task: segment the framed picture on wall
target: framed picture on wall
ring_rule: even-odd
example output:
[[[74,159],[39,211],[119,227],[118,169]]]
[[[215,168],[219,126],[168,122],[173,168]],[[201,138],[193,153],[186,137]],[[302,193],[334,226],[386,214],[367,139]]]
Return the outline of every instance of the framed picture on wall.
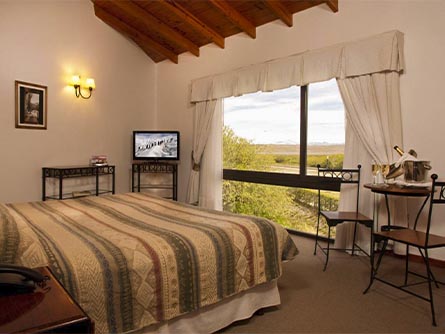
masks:
[[[47,129],[47,87],[42,85],[35,84],[19,81],[15,81],[15,112],[16,128],[39,129]]]

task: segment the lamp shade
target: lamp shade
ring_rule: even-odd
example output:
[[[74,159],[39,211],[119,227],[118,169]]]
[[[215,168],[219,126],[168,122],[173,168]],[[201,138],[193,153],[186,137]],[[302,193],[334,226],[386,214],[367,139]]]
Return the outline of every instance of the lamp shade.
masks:
[[[85,84],[88,88],[94,89],[96,88],[94,79],[92,78],[87,78]]]
[[[75,85],[80,85],[80,76],[76,75],[73,75],[71,80],[71,84],[74,86]]]

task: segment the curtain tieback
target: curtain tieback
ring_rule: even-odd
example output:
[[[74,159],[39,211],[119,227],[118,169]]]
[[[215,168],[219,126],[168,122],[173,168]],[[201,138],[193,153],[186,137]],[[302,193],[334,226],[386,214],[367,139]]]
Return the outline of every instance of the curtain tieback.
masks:
[[[195,163],[194,160],[194,156],[193,158],[194,151],[192,151],[191,154],[191,158],[193,163],[193,167],[192,168],[194,171],[199,172],[200,170],[200,163]]]

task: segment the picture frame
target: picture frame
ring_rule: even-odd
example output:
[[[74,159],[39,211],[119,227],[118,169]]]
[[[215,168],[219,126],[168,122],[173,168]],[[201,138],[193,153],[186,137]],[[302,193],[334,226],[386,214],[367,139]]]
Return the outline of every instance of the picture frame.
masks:
[[[47,86],[20,81],[15,80],[15,127],[18,128],[34,129],[47,130]]]

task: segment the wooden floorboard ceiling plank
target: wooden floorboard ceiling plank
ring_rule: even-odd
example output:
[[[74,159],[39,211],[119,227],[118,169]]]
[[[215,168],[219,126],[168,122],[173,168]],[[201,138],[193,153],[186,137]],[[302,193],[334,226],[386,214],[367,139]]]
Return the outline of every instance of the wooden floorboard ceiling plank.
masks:
[[[164,0],[159,2],[166,8],[182,19],[185,22],[200,33],[205,37],[209,39],[219,47],[224,48],[225,46],[225,41],[224,37],[215,31],[190,12],[177,1],[168,1]]]
[[[176,64],[178,64],[178,55],[174,53],[160,44],[150,38],[131,26],[115,17],[102,8],[96,4],[94,5],[95,15],[107,24],[124,35],[130,38],[137,43],[140,47],[144,49],[146,48],[164,56],[165,58],[169,59]],[[154,59],[149,55],[155,62],[159,62]]]
[[[247,19],[230,5],[228,1],[218,0],[208,0],[209,5],[210,4],[219,11],[230,21],[251,37],[255,39],[256,37],[256,27]]]
[[[119,8],[119,9],[137,19],[152,30],[158,33],[168,40],[181,46],[199,58],[199,47],[191,41],[163,22],[154,16],[150,13],[139,6],[135,3],[131,1],[115,1],[111,2],[107,2],[113,5]]]

